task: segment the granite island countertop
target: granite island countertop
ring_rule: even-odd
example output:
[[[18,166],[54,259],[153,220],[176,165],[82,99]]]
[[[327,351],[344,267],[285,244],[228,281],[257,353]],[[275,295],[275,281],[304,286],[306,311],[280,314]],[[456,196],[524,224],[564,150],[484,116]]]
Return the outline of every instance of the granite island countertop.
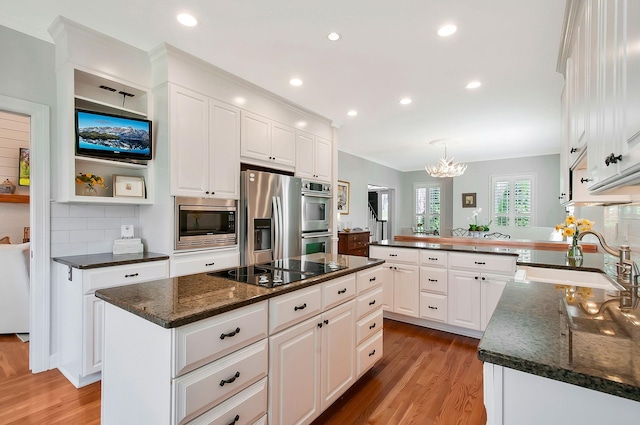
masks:
[[[478,348],[478,359],[486,362],[634,400],[640,402],[640,308],[622,312],[617,308],[616,291],[557,285],[546,283],[509,281],[490,321]]]
[[[54,257],[53,261],[78,269],[88,269],[115,266],[165,260],[169,259],[169,255],[150,252],[144,252],[140,253],[124,254],[102,253],[71,256],[59,257]]]
[[[313,261],[327,262],[332,261],[345,266],[346,268],[289,284],[271,288],[266,288],[222,278],[203,273],[97,290],[95,294],[99,298],[165,328],[174,328],[220,314],[240,307],[259,302],[263,300],[317,284],[382,264],[385,261],[354,256],[325,254],[313,254],[295,258]]]

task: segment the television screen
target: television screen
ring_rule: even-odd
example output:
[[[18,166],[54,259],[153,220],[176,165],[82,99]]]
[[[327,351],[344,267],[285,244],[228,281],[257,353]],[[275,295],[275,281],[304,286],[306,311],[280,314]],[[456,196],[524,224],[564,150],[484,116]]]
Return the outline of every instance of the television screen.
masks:
[[[142,119],[124,117],[103,113],[81,110],[76,110],[76,154],[113,159],[131,159],[150,160],[152,156],[151,129],[151,121]]]

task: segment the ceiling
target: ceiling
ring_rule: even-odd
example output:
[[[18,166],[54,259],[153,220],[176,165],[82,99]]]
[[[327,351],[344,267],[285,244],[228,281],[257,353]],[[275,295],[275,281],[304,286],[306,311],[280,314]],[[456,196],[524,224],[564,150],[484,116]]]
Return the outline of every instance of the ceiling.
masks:
[[[0,24],[51,42],[47,29],[58,14],[146,51],[164,41],[338,123],[339,150],[403,171],[421,170],[445,154],[443,146],[429,145],[430,141],[449,138],[448,155],[465,162],[559,153],[561,134],[560,97],[563,77],[555,71],[564,13],[563,0],[176,0],[115,0],[96,2],[81,0],[25,0],[0,2]],[[176,14],[187,11],[195,16],[200,23],[191,29],[177,24]],[[445,39],[436,34],[438,27],[453,22],[459,31]],[[338,42],[330,42],[326,35],[334,30],[343,36]],[[472,80],[482,81],[482,86],[473,90],[464,88]],[[291,86],[288,81],[296,76],[304,81],[302,87]],[[409,106],[398,103],[404,96],[413,99]],[[355,117],[346,116],[351,109],[358,110]]]

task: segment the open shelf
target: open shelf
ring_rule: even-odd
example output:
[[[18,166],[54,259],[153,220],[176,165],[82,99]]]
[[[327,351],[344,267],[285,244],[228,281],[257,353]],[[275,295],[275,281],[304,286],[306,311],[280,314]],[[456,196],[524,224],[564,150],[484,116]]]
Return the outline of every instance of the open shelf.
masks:
[[[79,156],[76,155],[75,158],[76,162],[83,162],[88,163],[103,164],[108,166],[121,168],[142,169],[147,169],[148,165],[146,164],[125,162],[91,157]]]
[[[5,194],[4,194],[0,194],[0,202],[11,203],[24,203],[28,204],[30,201],[30,196],[28,195]]]

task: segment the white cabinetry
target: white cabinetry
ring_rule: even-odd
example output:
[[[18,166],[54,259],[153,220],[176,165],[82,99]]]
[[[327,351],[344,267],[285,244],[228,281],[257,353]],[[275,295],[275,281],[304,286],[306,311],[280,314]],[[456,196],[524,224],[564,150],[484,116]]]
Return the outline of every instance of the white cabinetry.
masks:
[[[103,339],[104,301],[95,297],[94,292],[98,289],[149,281],[168,277],[168,260],[162,260],[128,265],[83,269],[72,268],[54,261],[54,270],[58,277],[60,308],[59,312],[60,356],[59,369],[77,388],[99,380],[102,366]]]
[[[239,252],[236,247],[231,249],[223,249],[198,252],[180,253],[174,254],[170,262],[170,276],[174,277],[207,272],[235,267],[239,266]]]
[[[447,265],[448,253],[444,251],[421,250],[420,284],[420,317],[427,319],[445,323],[447,322],[447,296],[448,286]]]
[[[265,117],[243,110],[241,114],[241,158],[247,162],[290,170],[294,169],[296,156],[295,155],[295,132],[294,128],[277,122]]]
[[[299,177],[313,179],[323,181],[331,181],[331,162],[332,142],[308,133],[296,131],[296,169],[295,174]]]
[[[419,316],[420,285],[419,274],[419,249],[414,249],[396,248],[390,247],[370,246],[370,257],[387,260],[384,266],[388,272],[383,286],[385,295],[385,310],[400,314],[415,317]]]
[[[383,296],[382,288],[385,278],[386,270],[381,267],[372,268],[357,273],[357,294],[358,292],[356,315],[356,377],[359,377],[371,368],[383,356],[383,313],[381,300]]]
[[[171,194],[177,196],[214,197],[233,199],[239,199],[240,145],[240,109],[174,84],[169,85],[169,109],[170,125],[169,130],[170,152],[169,157],[171,173]]]

